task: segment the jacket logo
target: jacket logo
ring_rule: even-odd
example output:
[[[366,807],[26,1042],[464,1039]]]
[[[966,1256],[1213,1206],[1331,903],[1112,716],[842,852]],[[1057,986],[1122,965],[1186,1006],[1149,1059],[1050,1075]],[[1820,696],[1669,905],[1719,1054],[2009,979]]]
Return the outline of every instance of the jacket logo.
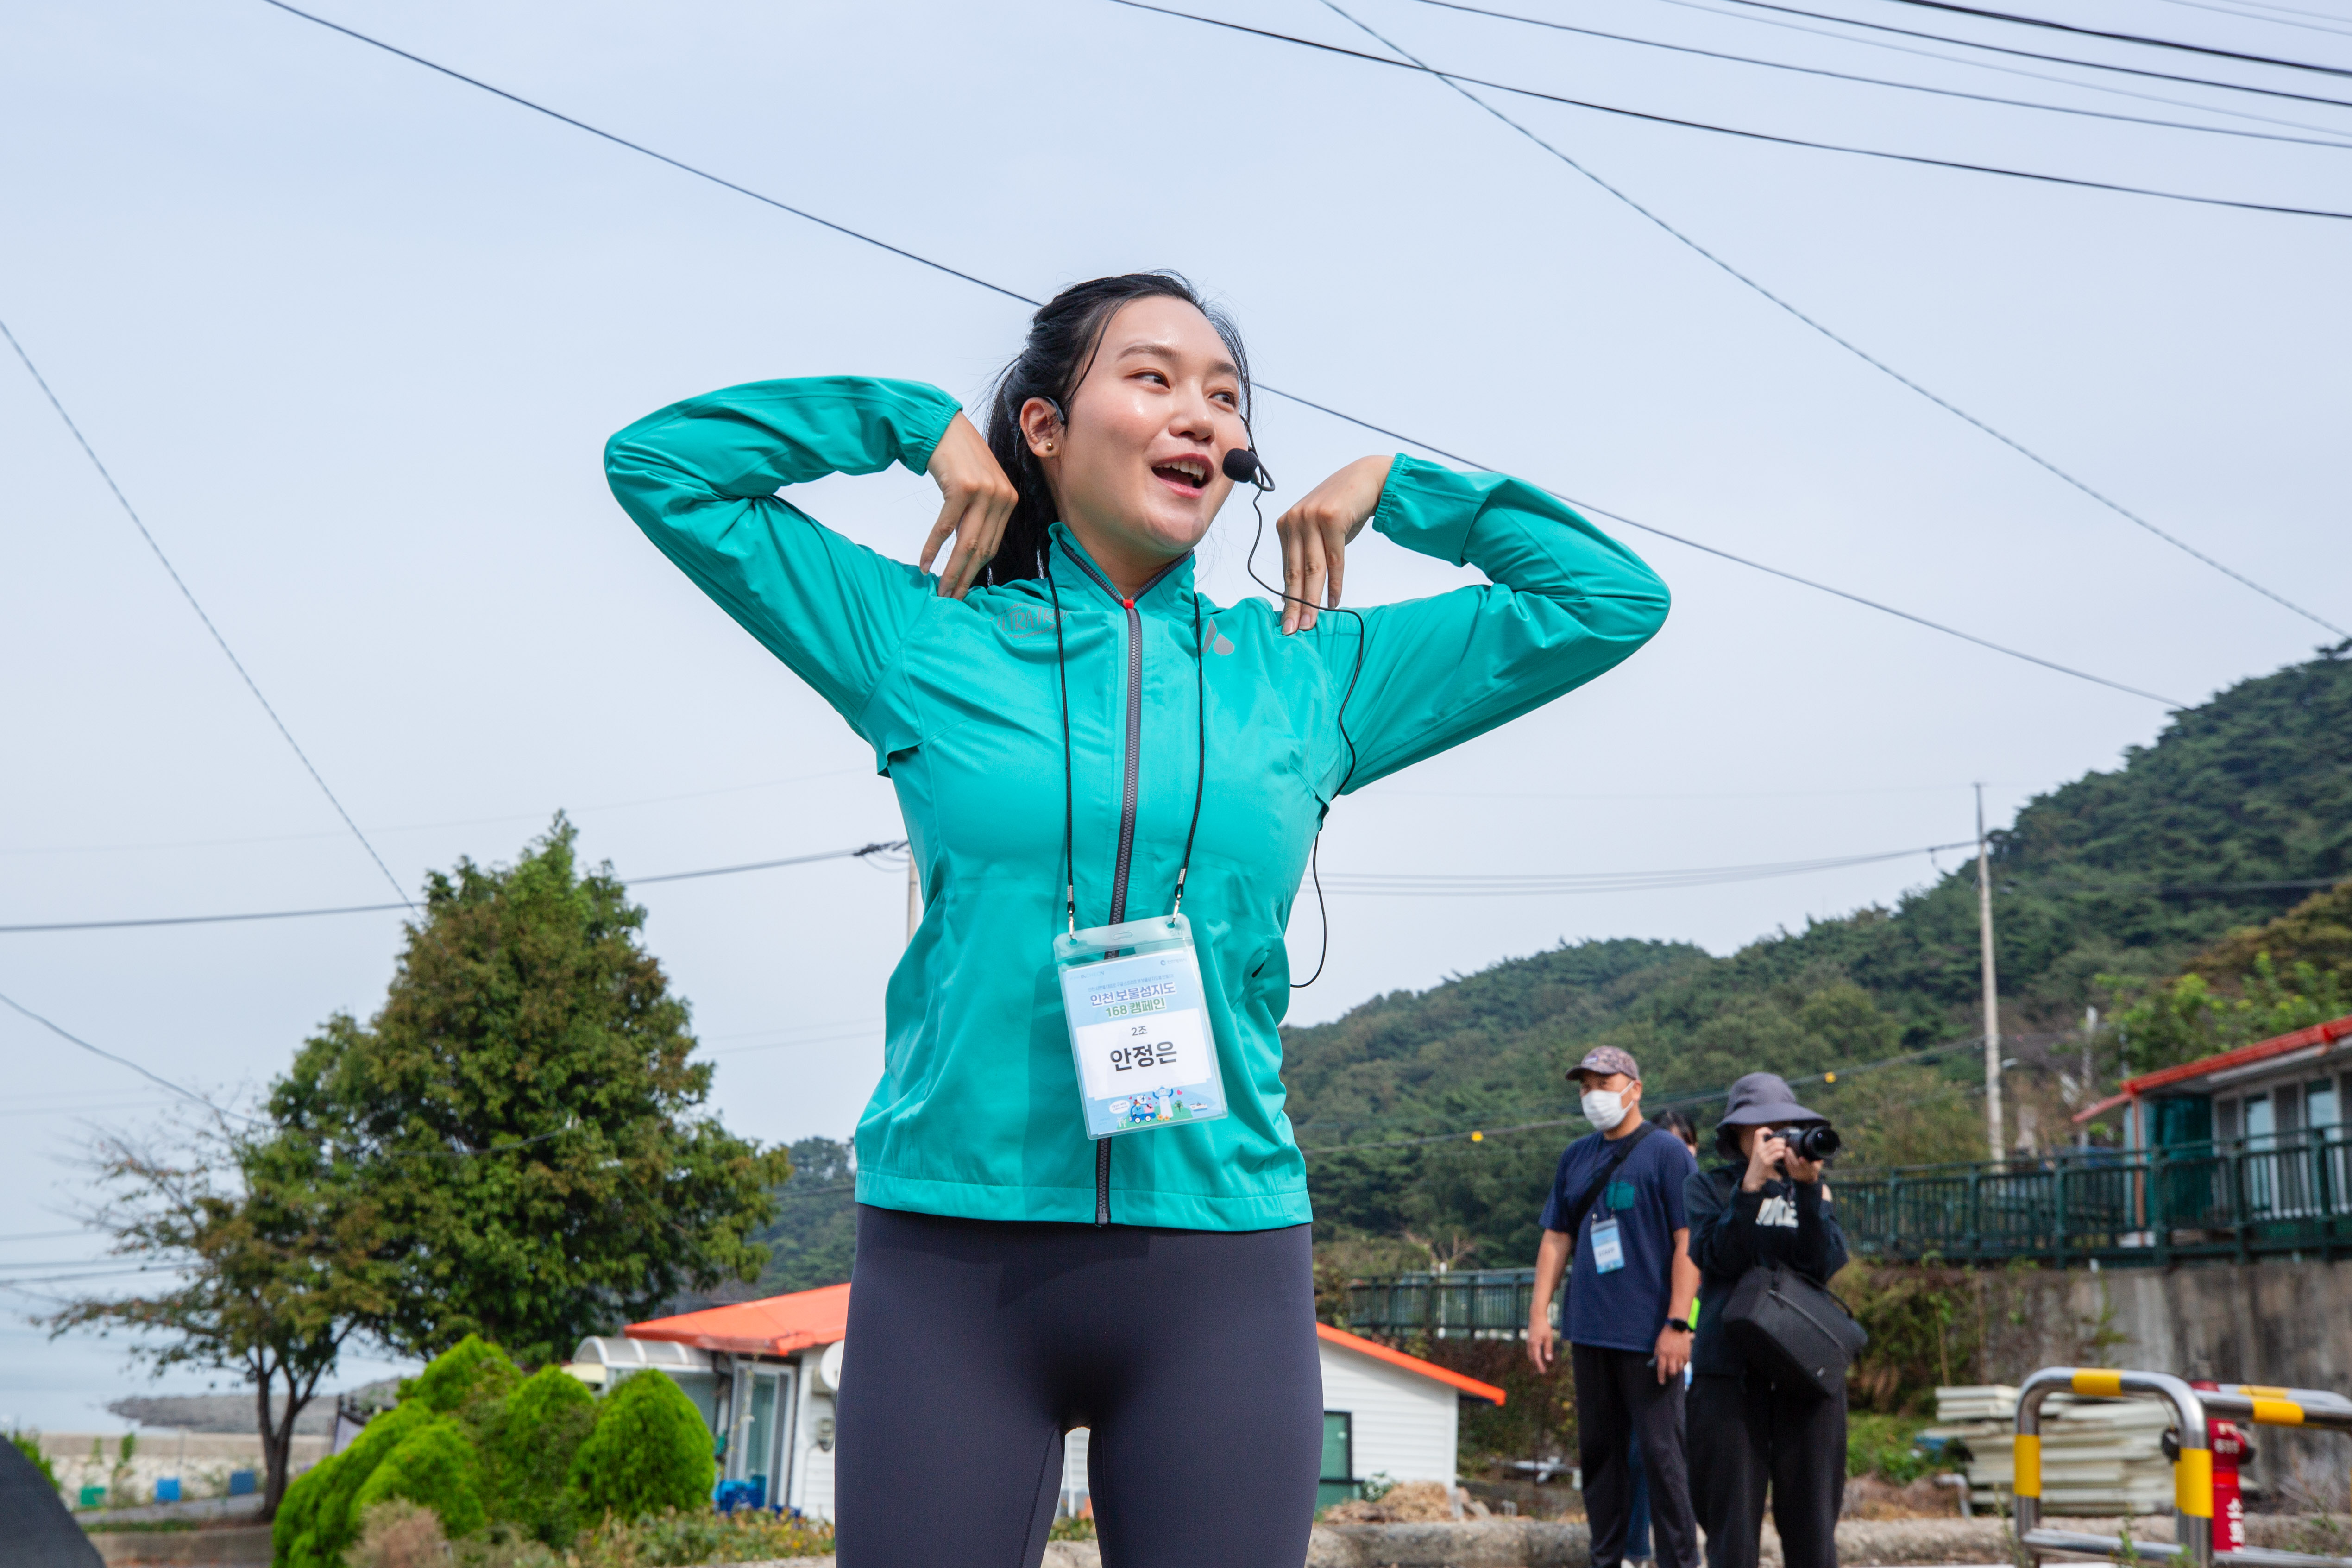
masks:
[[[1015,637],[1025,637],[1051,632],[1055,625],[1055,613],[1048,607],[1016,605],[1002,611],[993,617],[995,626],[1004,635]]]
[[[1231,655],[1234,650],[1234,644],[1218,629],[1213,618],[1205,626],[1204,637],[1209,651],[1220,656]]]
[[[1790,1228],[1799,1228],[1799,1222],[1794,1204],[1789,1197],[1776,1195],[1766,1198],[1759,1205],[1756,1221],[1756,1225]]]

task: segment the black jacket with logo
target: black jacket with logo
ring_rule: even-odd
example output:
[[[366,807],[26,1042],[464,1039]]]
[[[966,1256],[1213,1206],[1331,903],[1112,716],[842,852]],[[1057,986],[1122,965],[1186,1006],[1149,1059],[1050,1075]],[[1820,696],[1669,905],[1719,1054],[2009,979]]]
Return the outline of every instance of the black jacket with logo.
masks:
[[[1691,1173],[1685,1182],[1685,1202],[1689,1226],[1689,1254],[1701,1271],[1698,1323],[1692,1354],[1696,1375],[1742,1375],[1747,1366],[1725,1332],[1721,1314],[1740,1278],[1759,1262],[1776,1262],[1823,1286],[1849,1260],[1846,1244],[1822,1183],[1799,1184],[1781,1178],[1769,1179],[1757,1193],[1738,1190],[1747,1164],[1744,1161]]]

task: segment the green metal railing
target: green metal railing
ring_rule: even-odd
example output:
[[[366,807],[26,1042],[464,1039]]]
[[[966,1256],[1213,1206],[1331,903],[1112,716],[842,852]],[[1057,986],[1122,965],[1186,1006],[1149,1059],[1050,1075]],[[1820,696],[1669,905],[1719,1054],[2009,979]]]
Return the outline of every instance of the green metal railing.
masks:
[[[1535,1279],[1533,1268],[1408,1273],[1351,1281],[1348,1289],[1345,1326],[1356,1331],[1402,1335],[1424,1334],[1432,1338],[1514,1338],[1524,1334],[1528,1321]],[[1559,1307],[1555,1299],[1550,1316],[1557,1326]]]
[[[2352,1137],[2334,1128],[2257,1139],[2187,1144],[2152,1150],[2068,1150],[2032,1160],[1879,1170],[1859,1167],[1832,1171],[1827,1179],[1852,1255],[1880,1261],[2099,1263],[2125,1267],[2298,1255],[2317,1258],[2352,1258]],[[1533,1296],[1534,1270],[1528,1268],[1402,1274],[1349,1282],[1344,1325],[1361,1332],[1445,1338],[1507,1338],[1524,1333]]]
[[[1836,1173],[1830,1177],[1841,1223],[1854,1255],[1892,1260],[2000,1261],[2021,1258],[2062,1264],[2095,1258],[2104,1265],[2161,1265],[2199,1259],[2240,1260],[2272,1255],[2352,1256],[2352,1141],[2334,1128],[2258,1139],[2195,1143],[2149,1150],[2070,1150],[2032,1161]]]

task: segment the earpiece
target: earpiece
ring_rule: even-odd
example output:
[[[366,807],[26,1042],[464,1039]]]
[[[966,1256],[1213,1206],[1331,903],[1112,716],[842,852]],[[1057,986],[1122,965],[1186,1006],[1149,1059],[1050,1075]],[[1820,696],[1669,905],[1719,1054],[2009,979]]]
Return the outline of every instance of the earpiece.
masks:
[[[1263,491],[1273,491],[1276,487],[1270,473],[1266,470],[1252,448],[1237,447],[1226,451],[1221,462],[1222,471],[1227,479],[1237,483],[1251,483]]]

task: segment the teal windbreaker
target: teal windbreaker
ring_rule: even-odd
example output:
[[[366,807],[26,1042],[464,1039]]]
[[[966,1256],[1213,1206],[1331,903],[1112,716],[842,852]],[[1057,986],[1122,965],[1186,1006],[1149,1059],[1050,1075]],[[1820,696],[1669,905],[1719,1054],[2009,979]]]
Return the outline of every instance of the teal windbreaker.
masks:
[[[1549,495],[1520,481],[1396,458],[1371,525],[1406,549],[1484,571],[1490,583],[1362,612],[1285,637],[1270,601],[1197,605],[1189,557],[1126,607],[1068,531],[1053,530],[1075,778],[1075,875],[1080,927],[1168,911],[1199,780],[1195,661],[1205,660],[1207,754],[1203,802],[1184,896],[1230,1108],[1226,1119],[1089,1141],[1050,948],[1064,928],[1064,745],[1052,596],[1044,579],[976,587],[962,601],[940,597],[928,574],[836,535],[773,492],[830,474],[924,469],[959,405],[938,388],[909,382],[828,376],[751,384],[673,405],[618,432],[605,453],[613,491],[657,547],[848,721],[895,785],[924,896],[923,919],[887,983],[885,1070],[856,1130],[858,1202],[942,1215],[1244,1231],[1310,1220],[1305,1165],[1284,1112],[1279,1027],[1291,994],[1284,934],[1320,819],[1343,781],[1357,789],[1522,714],[1609,670],[1654,635],[1668,610],[1667,590],[1643,561]],[[1337,722],[1361,635],[1362,669],[1345,717],[1354,771]]]

